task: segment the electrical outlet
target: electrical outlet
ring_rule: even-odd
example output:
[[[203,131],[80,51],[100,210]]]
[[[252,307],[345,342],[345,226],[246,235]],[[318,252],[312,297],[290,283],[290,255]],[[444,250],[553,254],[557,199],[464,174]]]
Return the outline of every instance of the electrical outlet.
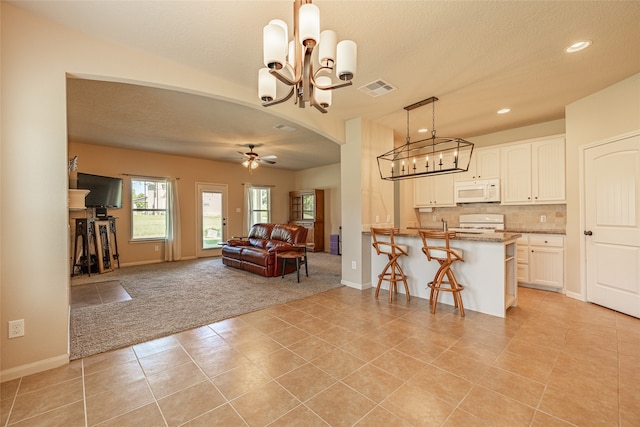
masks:
[[[356,265],[356,261],[352,261],[351,266],[351,268],[355,270],[357,268]]]
[[[159,250],[159,245],[155,245],[154,248],[155,252],[159,252],[160,248]]]
[[[25,320],[21,319],[19,320],[9,321],[8,324],[8,338],[15,338],[19,337],[24,336],[24,321]]]
[[[391,217],[392,216],[388,215],[386,217],[386,222],[389,223],[390,223],[391,219]]]
[[[432,215],[432,221],[437,221],[437,215]]]
[[[375,219],[376,224],[378,224],[380,220],[379,215],[377,215],[376,214]]]
[[[540,222],[544,223],[544,221],[545,223],[547,219],[546,215],[541,215],[540,218]]]
[[[241,213],[241,208],[237,207],[236,209],[236,213]]]

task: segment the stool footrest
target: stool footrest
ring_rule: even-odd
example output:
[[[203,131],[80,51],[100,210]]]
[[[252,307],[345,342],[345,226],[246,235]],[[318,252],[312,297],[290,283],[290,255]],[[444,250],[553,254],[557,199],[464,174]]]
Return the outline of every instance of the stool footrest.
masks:
[[[441,286],[434,285],[433,283],[435,282],[428,282],[427,287],[433,289],[438,289],[442,291],[446,291],[453,292],[460,291],[464,289],[464,285],[460,284],[459,283],[457,288],[452,288],[450,282],[446,281],[442,281],[440,285]],[[443,284],[446,284],[450,286],[449,288],[442,287]]]

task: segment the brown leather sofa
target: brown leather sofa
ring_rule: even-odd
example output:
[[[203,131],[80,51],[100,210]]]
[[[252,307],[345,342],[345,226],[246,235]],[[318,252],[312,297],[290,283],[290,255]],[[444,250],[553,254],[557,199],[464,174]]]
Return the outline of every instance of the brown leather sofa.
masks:
[[[222,264],[252,272],[267,277],[273,277],[282,275],[282,263],[277,260],[277,252],[303,251],[307,236],[307,229],[301,226],[286,224],[253,224],[247,238],[237,239],[231,239],[223,244],[222,251]],[[285,274],[296,271],[296,266],[290,263],[286,265]]]

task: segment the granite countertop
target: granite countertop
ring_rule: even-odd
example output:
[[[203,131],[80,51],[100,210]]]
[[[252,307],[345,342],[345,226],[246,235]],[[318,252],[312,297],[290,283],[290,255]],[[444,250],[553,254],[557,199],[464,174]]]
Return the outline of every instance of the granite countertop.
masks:
[[[522,236],[520,233],[502,232],[474,233],[464,233],[456,232],[456,237],[450,240],[492,242],[500,243],[514,240]],[[400,229],[396,236],[411,237],[419,237],[418,230],[417,228]],[[441,229],[429,228],[422,228],[426,230],[441,231]],[[371,231],[363,231],[363,234],[371,234]]]
[[[518,233],[523,234],[521,233],[532,234],[549,234],[566,235],[566,230],[550,229],[537,229],[515,228],[507,228],[501,232],[505,233]],[[439,228],[429,227],[419,228],[421,227],[407,227],[407,230],[415,230],[422,229],[438,231],[442,229]],[[450,225],[450,227],[456,227]]]
[[[516,233],[539,234],[552,234],[565,235],[566,231],[565,230],[541,229],[534,230],[530,229],[525,229],[509,228],[504,230],[504,232],[511,233]]]

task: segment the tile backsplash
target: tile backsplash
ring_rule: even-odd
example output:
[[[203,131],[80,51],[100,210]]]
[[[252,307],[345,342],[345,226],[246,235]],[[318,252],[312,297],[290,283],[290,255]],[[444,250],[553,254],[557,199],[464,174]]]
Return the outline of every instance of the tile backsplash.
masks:
[[[459,215],[475,213],[500,213],[505,215],[505,228],[512,230],[548,231],[559,232],[564,232],[566,228],[566,204],[546,205],[523,205],[515,206],[490,203],[475,203],[449,207],[439,207],[433,208],[433,212],[420,212],[415,208],[416,218],[415,222],[407,224],[407,227],[422,227],[426,228],[441,227],[443,218],[447,222],[449,227],[459,227]],[[543,215],[547,221],[540,221]]]

